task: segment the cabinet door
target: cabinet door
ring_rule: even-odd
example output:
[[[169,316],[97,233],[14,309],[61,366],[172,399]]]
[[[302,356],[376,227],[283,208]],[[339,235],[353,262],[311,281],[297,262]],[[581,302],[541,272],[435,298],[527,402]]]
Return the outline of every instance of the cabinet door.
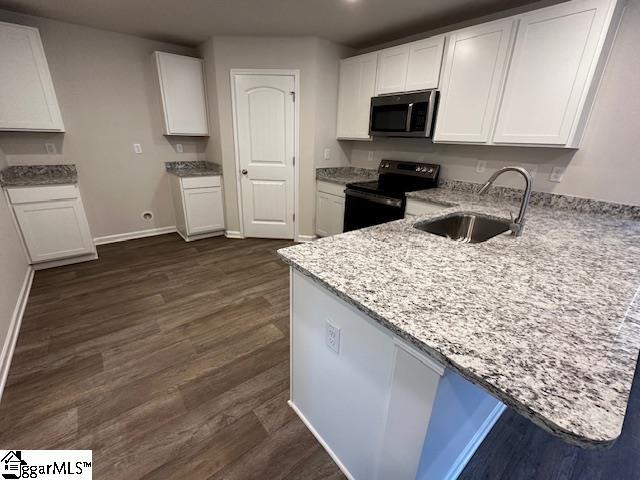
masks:
[[[343,232],[344,213],[345,201],[343,197],[329,194],[322,192],[317,192],[316,219],[316,233],[320,236],[328,236],[337,234]]]
[[[339,96],[338,103],[337,138],[352,139],[370,139],[369,133],[369,123],[371,99],[374,94],[378,54],[370,53],[342,60],[340,64]]]
[[[409,44],[399,46],[386,49],[378,52],[378,66],[376,86],[376,95],[391,93],[401,92],[405,91],[410,52]]]
[[[205,136],[209,135],[207,114],[203,64],[202,59],[161,52],[155,52],[165,121],[165,134],[170,135],[182,135]]]
[[[72,200],[65,200],[15,205],[13,207],[32,263],[35,263],[93,253],[95,250],[80,198]]]
[[[577,123],[605,36],[612,9],[612,2],[600,0],[582,0],[564,3],[529,13],[521,17],[497,123],[494,141],[501,143],[518,143],[563,145],[568,143],[573,126]]]
[[[0,76],[0,130],[29,131],[65,131],[61,115],[38,29],[9,23],[0,22],[0,63],[3,67]]]
[[[405,86],[405,91],[410,91],[428,89],[434,89],[438,87],[445,39],[443,35],[409,43],[409,57],[406,81]]]
[[[183,190],[186,221],[188,234],[192,235],[210,232],[220,230],[224,228],[224,224],[222,191],[222,187],[209,187],[203,188],[187,189]]]
[[[499,94],[503,81],[511,35],[515,21],[511,18],[454,32],[449,38],[441,86],[441,98],[435,128],[434,141],[485,143],[489,141],[499,99]]]

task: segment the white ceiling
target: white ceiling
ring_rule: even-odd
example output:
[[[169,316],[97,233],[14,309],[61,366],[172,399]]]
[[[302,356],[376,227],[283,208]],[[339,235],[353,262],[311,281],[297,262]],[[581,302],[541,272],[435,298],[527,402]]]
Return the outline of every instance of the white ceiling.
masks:
[[[313,35],[358,48],[379,43],[530,3],[535,0],[0,0],[0,8],[160,40],[195,46],[213,35]]]

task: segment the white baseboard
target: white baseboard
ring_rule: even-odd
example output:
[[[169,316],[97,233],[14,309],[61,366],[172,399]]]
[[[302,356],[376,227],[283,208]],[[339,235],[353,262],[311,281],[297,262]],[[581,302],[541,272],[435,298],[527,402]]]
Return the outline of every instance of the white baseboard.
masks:
[[[311,242],[317,239],[318,237],[315,235],[298,235],[296,241],[305,243],[307,242]]]
[[[181,231],[177,231],[178,235],[186,242],[190,242],[205,239],[224,235],[226,233],[223,231],[213,232],[188,236],[184,235]]]
[[[333,460],[347,478],[349,480],[355,480],[352,475],[341,461],[311,424],[302,413],[290,399],[288,402],[289,405],[298,416],[313,435]]]
[[[32,284],[34,273],[34,269],[29,266],[16,303],[7,334],[0,356],[0,402],[5,387],[9,371],[23,316]]]
[[[227,238],[236,239],[241,239],[245,238],[240,231],[236,231],[227,230],[225,231],[225,235]]]
[[[506,409],[506,404],[498,403],[480,427],[460,454],[445,476],[443,480],[456,480],[464,468],[502,414]]]
[[[37,271],[52,268],[74,264],[98,259],[97,253],[92,253],[92,254],[76,257],[72,257],[44,262],[32,264],[33,269]]]
[[[176,226],[169,226],[167,227],[163,227],[144,230],[112,235],[97,237],[93,239],[95,245],[101,245],[125,241],[140,238],[172,233],[176,232]]]

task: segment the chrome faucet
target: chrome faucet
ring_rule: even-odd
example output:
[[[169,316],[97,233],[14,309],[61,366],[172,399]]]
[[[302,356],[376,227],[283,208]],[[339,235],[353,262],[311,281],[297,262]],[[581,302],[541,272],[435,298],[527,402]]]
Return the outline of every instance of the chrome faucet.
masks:
[[[478,195],[484,195],[499,176],[503,173],[510,171],[518,172],[524,177],[525,181],[525,191],[524,191],[518,216],[514,221],[513,216],[509,227],[514,236],[520,236],[524,227],[526,211],[530,200],[532,184],[532,178],[530,174],[526,169],[519,167],[509,166],[496,171],[478,191]]]

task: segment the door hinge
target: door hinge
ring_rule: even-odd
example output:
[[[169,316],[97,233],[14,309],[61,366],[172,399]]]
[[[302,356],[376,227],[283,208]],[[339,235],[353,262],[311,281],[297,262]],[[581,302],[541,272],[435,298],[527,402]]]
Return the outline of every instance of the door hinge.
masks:
[[[292,157],[292,162],[294,167],[295,167],[296,157],[294,157],[296,156]]]
[[[295,221],[296,216],[294,212],[293,214],[293,220],[295,223]]]
[[[292,92],[289,92],[292,97],[294,103],[296,100],[296,92],[294,91],[290,91]]]

